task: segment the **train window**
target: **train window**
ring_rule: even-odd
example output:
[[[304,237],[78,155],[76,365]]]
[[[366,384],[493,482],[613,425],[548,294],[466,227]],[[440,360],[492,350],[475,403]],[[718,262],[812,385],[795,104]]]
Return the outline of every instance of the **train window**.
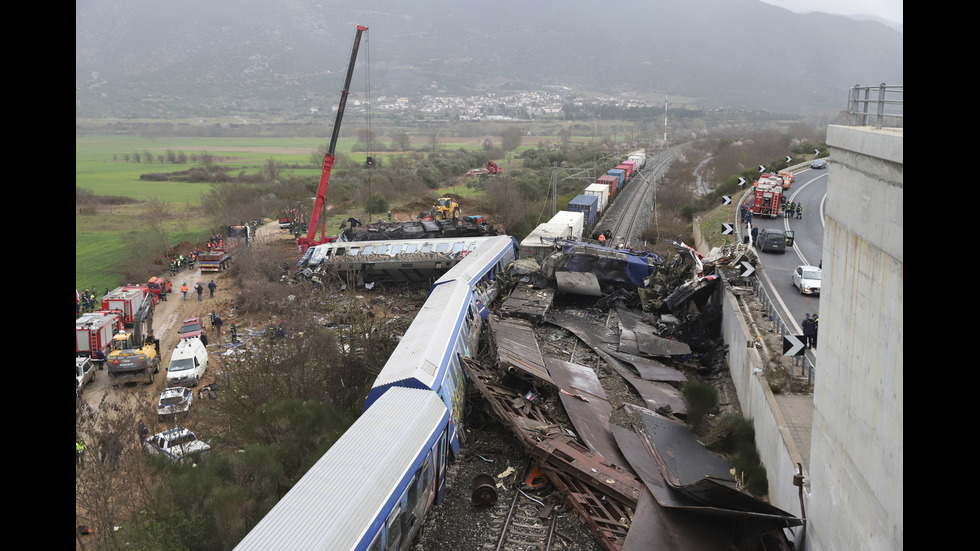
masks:
[[[384,254],[386,253],[388,249],[388,245],[380,245],[377,250],[375,254]]]
[[[457,253],[461,252],[464,248],[466,243],[462,242],[457,242],[455,243],[454,243],[452,248],[452,252]]]
[[[476,248],[477,244],[475,241],[469,243],[468,249],[469,251],[473,251]]]
[[[369,548],[368,547],[369,551],[382,551],[382,544],[381,531],[376,535]]]
[[[372,253],[373,247],[371,246],[365,246],[363,253],[363,254],[368,255]]]
[[[394,256],[400,253],[402,246],[401,244],[394,244],[396,245],[392,245],[391,253],[389,253],[393,256]]]
[[[406,253],[415,253],[417,249],[417,245],[415,244],[410,244],[406,246]]]
[[[347,254],[350,256],[355,256],[359,253],[359,248],[357,247],[351,247],[348,252]]]
[[[439,243],[436,248],[436,252],[443,253],[447,252],[449,249],[449,244],[447,243]]]
[[[387,550],[398,550],[401,542],[402,532],[401,522],[402,510],[400,503],[388,517],[387,524]]]
[[[430,243],[424,243],[422,247],[421,252],[426,253],[430,252],[432,249],[432,244]]]
[[[336,249],[335,254],[336,256],[340,256],[345,254],[345,250],[347,250],[343,247],[340,247]]]

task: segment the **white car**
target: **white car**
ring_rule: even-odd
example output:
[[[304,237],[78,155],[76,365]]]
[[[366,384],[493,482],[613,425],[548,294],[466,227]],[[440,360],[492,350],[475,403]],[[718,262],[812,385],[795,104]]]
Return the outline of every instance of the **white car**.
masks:
[[[803,294],[820,294],[821,288],[821,268],[814,266],[805,265],[797,267],[793,274],[793,283],[799,290]]]
[[[200,456],[210,451],[210,445],[197,439],[193,433],[186,428],[176,427],[176,428],[152,435],[144,441],[145,448],[151,454],[161,454],[180,464],[193,456]]]
[[[76,397],[81,396],[84,387],[95,379],[96,372],[95,365],[90,357],[80,356],[76,356]]]
[[[157,413],[162,422],[174,416],[188,412],[193,401],[194,393],[192,389],[185,387],[171,387],[164,390],[160,395],[157,406]]]

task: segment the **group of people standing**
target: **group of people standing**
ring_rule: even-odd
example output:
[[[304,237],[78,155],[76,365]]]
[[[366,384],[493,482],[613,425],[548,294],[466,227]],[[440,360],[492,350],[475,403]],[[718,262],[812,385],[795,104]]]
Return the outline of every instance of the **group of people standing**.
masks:
[[[790,202],[785,204],[784,209],[784,218],[791,218],[795,215],[795,219],[802,219],[803,207],[802,202]]]
[[[817,345],[817,338],[819,323],[819,317],[815,312],[811,317],[811,313],[806,313],[804,319],[801,323],[802,331],[803,329],[804,342],[805,347],[809,349],[815,349]]]

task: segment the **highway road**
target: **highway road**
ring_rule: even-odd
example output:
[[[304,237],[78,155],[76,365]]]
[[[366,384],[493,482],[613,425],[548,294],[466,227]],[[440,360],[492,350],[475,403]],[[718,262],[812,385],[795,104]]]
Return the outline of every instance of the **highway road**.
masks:
[[[787,191],[789,201],[802,202],[804,207],[801,219],[791,218],[779,218],[753,217],[753,224],[757,224],[760,230],[767,228],[794,231],[794,244],[783,254],[767,252],[758,254],[764,269],[763,282],[778,307],[781,316],[794,334],[802,334],[800,324],[806,313],[814,314],[819,312],[820,296],[803,296],[792,283],[792,273],[798,265],[820,265],[823,243],[824,221],[823,211],[826,198],[828,169],[818,170],[806,168],[796,174],[795,181]]]

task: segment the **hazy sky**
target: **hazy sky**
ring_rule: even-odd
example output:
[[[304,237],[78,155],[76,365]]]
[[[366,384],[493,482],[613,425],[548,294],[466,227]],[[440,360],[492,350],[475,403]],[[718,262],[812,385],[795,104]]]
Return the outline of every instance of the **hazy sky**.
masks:
[[[903,0],[761,0],[766,3],[782,7],[798,13],[819,12],[843,15],[856,15],[861,14],[874,15],[892,22],[903,24]]]

